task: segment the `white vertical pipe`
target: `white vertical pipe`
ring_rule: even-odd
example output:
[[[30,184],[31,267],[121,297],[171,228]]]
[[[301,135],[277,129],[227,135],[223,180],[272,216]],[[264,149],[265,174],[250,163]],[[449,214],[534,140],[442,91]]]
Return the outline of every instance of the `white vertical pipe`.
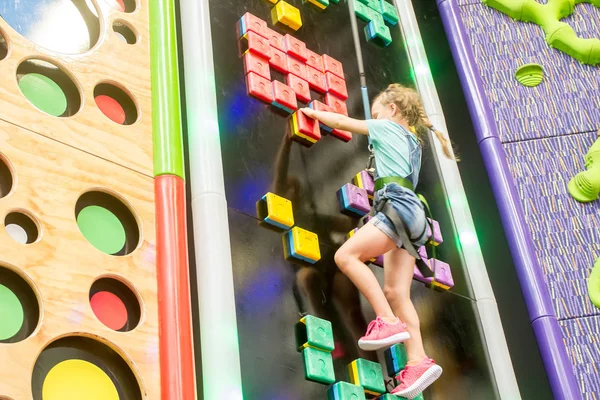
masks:
[[[469,207],[456,162],[447,158],[439,141],[434,138],[434,146],[442,177],[442,183],[449,198],[449,210],[461,243],[462,256],[473,291],[483,332],[484,340],[489,356],[500,397],[507,400],[517,400],[521,398],[495,298],[478,241]],[[448,132],[441,105],[429,67],[422,39],[411,0],[395,0],[400,17],[400,24],[406,41],[406,45],[415,76],[417,88],[422,98],[424,107],[433,125],[443,132]]]
[[[243,399],[240,364],[238,332],[237,327],[227,206],[225,194],[218,119],[210,18],[208,0],[180,0],[182,34],[183,40],[188,137],[192,210],[196,260],[203,386],[203,399],[208,400],[226,399],[239,400]]]

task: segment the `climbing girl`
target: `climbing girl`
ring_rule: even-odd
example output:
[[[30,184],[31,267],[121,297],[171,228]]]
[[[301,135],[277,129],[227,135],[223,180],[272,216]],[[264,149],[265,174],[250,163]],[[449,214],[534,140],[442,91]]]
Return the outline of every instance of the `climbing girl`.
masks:
[[[448,142],[440,132],[434,129],[425,113],[418,92],[398,84],[392,84],[375,98],[371,111],[373,119],[365,121],[354,119],[335,113],[317,111],[305,108],[302,112],[330,127],[370,136],[376,164],[375,200],[374,209],[381,210],[364,226],[353,235],[335,254],[335,261],[340,270],[347,275],[372,306],[377,317],[369,326],[365,335],[357,342],[360,348],[366,350],[378,350],[404,341],[408,357],[407,367],[399,374],[402,383],[390,392],[395,395],[412,399],[434,382],[442,374],[442,368],[426,355],[421,336],[419,318],[410,297],[410,289],[416,259],[407,251],[401,237],[408,238],[415,249],[427,241],[427,222],[423,205],[413,190],[418,181],[422,152],[422,139],[427,130],[432,130],[443,145],[446,156],[453,158]],[[382,291],[374,274],[364,262],[384,253],[384,287]],[[382,203],[392,207],[379,208]],[[398,227],[398,217],[402,226]]]

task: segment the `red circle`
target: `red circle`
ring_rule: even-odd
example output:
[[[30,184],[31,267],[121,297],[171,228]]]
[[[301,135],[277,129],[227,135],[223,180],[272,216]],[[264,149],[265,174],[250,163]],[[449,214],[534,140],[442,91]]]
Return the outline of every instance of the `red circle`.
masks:
[[[97,318],[105,325],[111,329],[117,331],[123,328],[127,322],[128,317],[128,313],[125,305],[121,299],[113,293],[105,291],[101,291],[93,295],[90,301],[92,309]]]
[[[95,97],[95,101],[100,110],[110,119],[115,122],[119,124],[124,124],[126,119],[126,115],[125,111],[119,102],[113,98],[109,96],[105,95],[99,95]]]

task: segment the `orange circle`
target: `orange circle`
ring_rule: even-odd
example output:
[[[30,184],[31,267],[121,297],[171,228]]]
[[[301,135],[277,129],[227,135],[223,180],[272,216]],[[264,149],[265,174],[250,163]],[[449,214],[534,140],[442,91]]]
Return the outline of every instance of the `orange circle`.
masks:
[[[101,291],[94,294],[90,300],[90,302],[93,312],[100,321],[109,328],[117,331],[123,328],[127,322],[128,318],[128,312],[123,300],[111,292],[105,291]]]
[[[112,97],[105,95],[99,95],[95,97],[95,101],[97,105],[104,115],[113,121],[119,124],[124,124],[126,120],[126,113],[124,109],[120,103]]]

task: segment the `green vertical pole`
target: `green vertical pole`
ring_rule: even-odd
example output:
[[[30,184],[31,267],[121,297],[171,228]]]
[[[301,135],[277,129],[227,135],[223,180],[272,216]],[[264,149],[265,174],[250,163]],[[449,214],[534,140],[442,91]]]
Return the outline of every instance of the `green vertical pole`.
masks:
[[[181,122],[176,26],[175,19],[175,8],[173,0],[150,0],[149,4],[150,14],[150,42],[152,77],[152,116],[154,159],[154,175],[173,174],[184,179],[183,152]]]

